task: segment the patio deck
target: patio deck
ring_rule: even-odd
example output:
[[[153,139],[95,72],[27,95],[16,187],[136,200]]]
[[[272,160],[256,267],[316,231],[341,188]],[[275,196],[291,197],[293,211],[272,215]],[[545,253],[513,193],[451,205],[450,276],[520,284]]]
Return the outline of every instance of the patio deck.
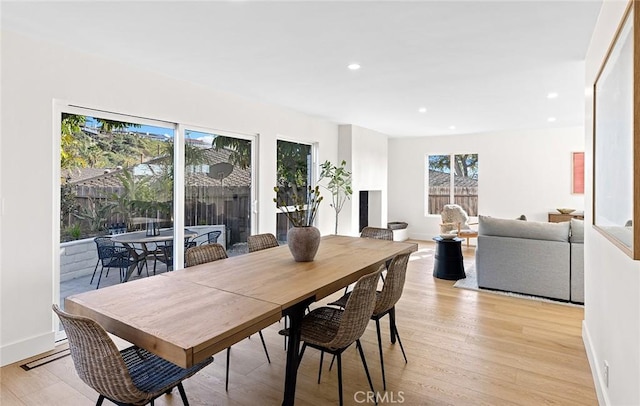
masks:
[[[85,275],[80,277],[61,282],[60,285],[60,295],[59,304],[64,310],[64,299],[68,296],[85,292],[96,289],[97,282],[100,271],[100,266],[99,266],[92,284],[90,284],[92,274]],[[119,276],[119,270],[115,268],[110,268],[108,278],[107,275],[107,269],[104,270],[100,284],[100,288],[115,285],[120,283]],[[150,277],[154,275],[153,271],[154,259],[148,259],[147,264],[140,273],[134,272],[129,280],[135,280],[147,277],[147,270]],[[248,252],[247,243],[236,243],[227,250],[228,256],[235,256],[244,254]],[[167,272],[167,266],[163,263],[157,260],[156,267],[156,274]]]

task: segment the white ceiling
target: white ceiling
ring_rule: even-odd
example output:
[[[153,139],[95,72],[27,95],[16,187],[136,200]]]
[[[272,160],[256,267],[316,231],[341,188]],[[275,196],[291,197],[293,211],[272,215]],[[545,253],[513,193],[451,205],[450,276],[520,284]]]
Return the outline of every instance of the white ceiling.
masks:
[[[371,2],[367,1],[242,2],[1,2],[2,28],[66,45],[76,49],[258,101],[276,104],[342,124],[354,124],[394,136],[436,135],[583,125],[584,115],[584,58],[602,1],[476,1]],[[363,65],[359,71],[349,71],[346,66],[354,61]],[[547,99],[548,92],[558,92],[556,99]],[[427,113],[418,113],[419,107],[427,107]]]

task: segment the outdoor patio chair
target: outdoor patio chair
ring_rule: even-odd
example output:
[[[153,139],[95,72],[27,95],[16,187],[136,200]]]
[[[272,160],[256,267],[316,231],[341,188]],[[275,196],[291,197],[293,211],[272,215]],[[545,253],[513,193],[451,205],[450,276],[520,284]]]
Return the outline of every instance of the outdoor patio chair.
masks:
[[[203,245],[217,243],[219,238],[223,231],[219,230],[215,230],[209,232],[205,234],[199,235],[193,239],[193,241],[200,240],[197,245]],[[206,236],[206,239],[203,238]]]
[[[367,377],[371,391],[375,393],[360,340],[365,331],[374,309],[376,294],[376,288],[379,276],[383,268],[382,264],[377,271],[362,277],[357,281],[344,309],[329,307],[321,307],[313,310],[303,318],[301,328],[301,339],[304,343],[301,349],[300,356],[301,361],[306,348],[311,347],[321,351],[318,383],[320,383],[323,358],[325,352],[332,354],[338,359],[338,377],[339,403],[343,405],[342,360],[341,355],[349,346],[355,342],[361,358]]]
[[[161,262],[165,264],[167,268],[167,272],[173,270],[173,241],[168,241],[163,245],[159,245],[159,249],[161,250],[161,254],[154,259]],[[190,241],[189,237],[185,237],[184,242],[184,246],[185,252],[190,248],[194,247],[198,244],[194,241]],[[156,264],[154,260],[154,275],[156,271]]]
[[[371,318],[376,322],[376,326],[383,383],[383,390],[386,390],[386,381],[382,345],[380,324],[379,320],[386,315],[389,314],[390,333],[391,341],[394,345],[397,340],[400,345],[401,350],[406,364],[407,359],[397,328],[395,320],[395,305],[401,297],[405,281],[407,267],[410,253],[398,255],[392,259],[387,271],[387,276],[381,291],[376,292],[376,297],[375,306]],[[344,308],[349,300],[351,293],[348,293],[336,301],[328,304],[338,306]]]
[[[188,369],[184,369],[145,350],[135,346],[119,351],[107,332],[96,322],[92,319],[66,313],[54,304],[53,311],[58,315],[66,333],[73,362],[77,373],[82,380],[99,394],[96,406],[101,405],[105,398],[118,405],[144,405],[165,394],[169,393],[177,386],[184,405],[189,405],[182,381],[190,377],[212,362],[212,357]]]
[[[196,246],[187,249],[185,256],[186,258],[186,266],[188,267],[195,266],[228,258],[227,254],[223,246],[216,243]],[[230,353],[231,347],[228,347],[226,356],[227,362],[226,367],[225,390],[228,391],[229,373]],[[259,335],[268,361],[270,364],[270,359],[262,331],[259,331]]]
[[[129,249],[122,245],[118,245],[108,237],[96,237],[93,241],[96,243],[98,258],[90,283],[91,285],[97,271],[98,266],[101,265],[101,269],[97,283],[96,289],[98,289],[100,284],[101,279],[104,268],[107,268],[106,278],[108,275],[109,268],[118,268],[120,273],[120,281],[122,281],[127,270],[135,261],[130,256]]]

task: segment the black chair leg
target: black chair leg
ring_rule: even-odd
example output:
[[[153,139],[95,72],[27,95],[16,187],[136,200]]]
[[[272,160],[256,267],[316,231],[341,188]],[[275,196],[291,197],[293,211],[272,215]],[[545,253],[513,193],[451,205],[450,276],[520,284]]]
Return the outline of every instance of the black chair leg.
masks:
[[[226,374],[225,387],[225,391],[228,391],[229,375],[229,369],[230,357],[230,353],[231,347],[228,347],[227,349],[226,360]]]
[[[105,398],[103,395],[99,395],[99,397],[96,403],[96,406],[101,406]]]
[[[185,406],[189,406],[189,403],[183,386],[180,382],[177,386],[182,400],[184,405]]]
[[[262,342],[263,347],[268,361],[268,363],[270,363],[270,359],[267,348],[265,341],[263,337],[262,331],[259,331],[259,335]]]
[[[100,284],[101,278],[103,271],[104,267],[102,267],[99,275],[99,280],[98,278],[96,289],[98,289]]]
[[[298,367],[301,362],[303,356],[307,345],[308,344],[304,343],[303,344],[298,357]]]
[[[338,363],[338,370],[339,390],[339,405],[342,406],[343,404],[343,391],[342,372],[342,368],[341,353],[336,354],[336,355]]]
[[[90,283],[91,285],[93,281],[97,270],[97,268],[100,263],[100,258],[97,262],[93,272],[92,277],[90,281]]]
[[[395,345],[396,339],[396,334],[395,334],[393,326],[395,325],[395,307],[394,307],[389,310],[390,326],[390,335],[391,343]]]
[[[361,358],[366,374],[372,393],[375,393],[375,390],[373,386],[370,374],[368,368],[363,350],[361,344],[360,339],[356,340],[356,345],[358,349]],[[376,398],[375,404],[377,404],[377,400]],[[339,360],[340,362],[340,357]]]
[[[318,375],[318,379],[317,383],[320,384],[321,380],[321,375],[322,367],[323,363],[324,351],[321,351],[319,367]]]
[[[408,362],[407,359],[404,348],[403,347],[398,331],[394,320],[393,329],[393,330],[400,346],[405,362],[406,363]]]
[[[383,351],[381,343],[381,331],[379,319],[375,319],[376,325],[376,329],[378,342],[378,346],[380,358],[381,368],[382,374],[383,388],[386,392],[386,381],[383,356]]]

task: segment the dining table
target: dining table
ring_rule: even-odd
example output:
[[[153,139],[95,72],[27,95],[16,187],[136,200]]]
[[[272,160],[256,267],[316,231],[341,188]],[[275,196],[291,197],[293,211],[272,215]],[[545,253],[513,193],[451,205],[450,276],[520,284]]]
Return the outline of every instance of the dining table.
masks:
[[[158,234],[153,235],[149,235],[147,231],[141,231],[131,232],[113,235],[111,238],[112,241],[123,244],[128,250],[130,256],[133,260],[124,277],[122,282],[127,282],[138,265],[150,255],[152,251],[148,249],[148,244],[152,244],[165,243],[174,239],[174,232],[173,228],[159,229]],[[184,238],[193,238],[199,234],[194,231],[184,228]],[[140,244],[140,250],[136,249],[135,244]]]
[[[300,344],[300,328],[307,306],[355,282],[362,276],[375,271],[388,260],[399,254],[417,251],[417,243],[402,242],[336,235],[322,237],[315,259],[309,262],[295,262],[286,245],[233,257],[71,296],[65,298],[65,309],[71,313],[93,318],[111,333],[185,368],[189,367],[276,322],[284,315],[290,318],[283,400],[283,405],[294,405]]]

